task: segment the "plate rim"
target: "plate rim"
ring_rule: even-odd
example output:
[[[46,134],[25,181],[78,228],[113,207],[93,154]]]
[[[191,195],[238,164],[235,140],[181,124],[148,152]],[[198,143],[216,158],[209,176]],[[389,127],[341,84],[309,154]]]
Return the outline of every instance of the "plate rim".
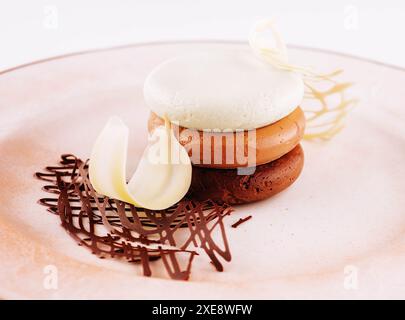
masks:
[[[0,76],[22,69],[32,66],[56,60],[77,56],[95,53],[126,49],[139,47],[161,45],[180,44],[213,43],[236,44],[247,44],[247,42],[242,40],[212,39],[192,39],[188,40],[182,40],[152,41],[139,42],[113,46],[109,46],[98,48],[76,51],[59,55],[52,56],[17,65],[0,71]],[[332,54],[337,56],[349,58],[385,67],[399,71],[405,72],[405,67],[400,66],[384,62],[369,58],[362,57],[357,55],[334,50],[308,46],[293,44],[288,44],[287,47],[293,49],[308,51],[313,51],[321,53]]]

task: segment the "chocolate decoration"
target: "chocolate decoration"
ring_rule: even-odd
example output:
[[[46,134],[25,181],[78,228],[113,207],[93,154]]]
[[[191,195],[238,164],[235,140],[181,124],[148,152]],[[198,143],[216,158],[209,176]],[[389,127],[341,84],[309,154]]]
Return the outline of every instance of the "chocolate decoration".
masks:
[[[243,223],[251,219],[253,217],[250,215],[244,218],[240,218],[238,221],[231,225],[232,228],[236,228]]]
[[[231,261],[231,256],[224,226],[223,219],[234,210],[226,204],[221,205],[209,200],[198,202],[185,199],[168,209],[154,211],[137,208],[132,205],[97,194],[90,182],[88,176],[88,164],[73,155],[62,155],[59,166],[50,166],[46,168],[46,172],[39,172],[35,174],[38,179],[49,183],[42,189],[53,196],[40,199],[39,203],[47,207],[49,211],[59,216],[63,227],[78,244],[90,249],[92,253],[104,258],[108,257],[125,259],[129,262],[141,263],[144,276],[152,276],[150,261],[161,260],[170,278],[180,280],[188,280],[190,275],[192,262],[197,253],[193,248],[201,247],[218,271],[223,271],[223,266],[220,260]],[[212,234],[219,227],[223,249],[212,239]],[[180,264],[180,256],[187,256],[185,267]],[[182,234],[182,242],[177,240],[177,234]]]

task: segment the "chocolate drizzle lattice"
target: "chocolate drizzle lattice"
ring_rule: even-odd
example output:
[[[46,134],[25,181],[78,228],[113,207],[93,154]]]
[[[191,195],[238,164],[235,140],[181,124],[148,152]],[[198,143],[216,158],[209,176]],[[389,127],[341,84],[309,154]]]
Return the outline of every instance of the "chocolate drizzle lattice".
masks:
[[[185,280],[189,278],[192,261],[198,253],[197,248],[206,253],[218,272],[223,270],[221,260],[230,261],[231,257],[224,226],[223,218],[232,212],[232,208],[227,205],[219,205],[211,201],[197,202],[185,199],[169,209],[152,211],[135,207],[129,204],[97,194],[91,185],[88,176],[88,167],[87,163],[72,155],[62,155],[60,165],[47,167],[45,172],[37,172],[35,177],[48,183],[43,189],[53,196],[41,199],[40,203],[47,207],[49,211],[59,216],[63,228],[81,245],[86,247],[101,258],[111,257],[125,259],[130,262],[137,262],[141,264],[145,276],[152,276],[150,262],[154,260],[161,260],[168,274],[172,279]],[[219,236],[222,246],[218,245],[214,239],[213,234],[215,230],[219,230]]]

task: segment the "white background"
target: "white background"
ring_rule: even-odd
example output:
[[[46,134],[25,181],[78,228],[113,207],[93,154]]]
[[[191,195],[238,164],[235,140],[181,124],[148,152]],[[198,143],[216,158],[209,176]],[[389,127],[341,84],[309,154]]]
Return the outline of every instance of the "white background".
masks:
[[[405,67],[405,0],[354,0],[350,1],[282,0],[277,1],[267,0],[259,1],[221,0],[148,0],[96,0],[0,0],[0,70],[43,58],[82,50],[148,41],[184,39],[233,39],[246,40],[252,23],[259,18],[270,17],[276,18],[278,27],[287,43],[316,47],[348,53]]]

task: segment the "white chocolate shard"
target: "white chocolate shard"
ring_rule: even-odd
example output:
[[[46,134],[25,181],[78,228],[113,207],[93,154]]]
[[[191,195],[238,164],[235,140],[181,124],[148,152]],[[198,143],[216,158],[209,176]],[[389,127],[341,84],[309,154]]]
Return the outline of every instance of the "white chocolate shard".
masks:
[[[169,123],[156,129],[153,134],[131,179],[127,184],[126,169],[129,129],[119,117],[112,117],[108,122],[98,137],[93,147],[89,164],[89,178],[95,190],[100,194],[132,204],[139,207],[154,210],[166,209],[181,200],[187,192],[191,183],[191,177],[192,169],[190,160],[186,150],[179,143],[175,137]]]

